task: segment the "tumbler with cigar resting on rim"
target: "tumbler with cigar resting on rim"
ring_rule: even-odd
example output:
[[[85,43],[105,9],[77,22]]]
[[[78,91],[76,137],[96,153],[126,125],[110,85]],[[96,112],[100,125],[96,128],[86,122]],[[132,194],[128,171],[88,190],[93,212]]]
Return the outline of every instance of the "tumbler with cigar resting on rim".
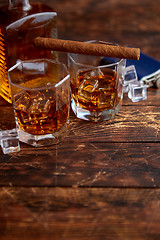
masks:
[[[140,55],[140,50],[136,48],[120,47],[120,46],[101,41],[94,41],[84,42],[70,41],[55,39],[37,38],[34,43],[36,47],[51,49],[57,51],[68,52],[68,66],[70,74],[71,80],[71,93],[72,99],[71,103],[72,109],[78,118],[86,120],[95,122],[99,122],[104,120],[108,120],[115,117],[119,110],[121,106],[123,95],[123,85],[126,74],[131,76],[131,77],[136,75],[132,72],[136,70],[134,69],[127,74],[126,67],[126,59],[134,59],[138,60]],[[108,64],[102,65],[103,59],[105,57],[112,57],[113,61],[112,63],[111,60]]]

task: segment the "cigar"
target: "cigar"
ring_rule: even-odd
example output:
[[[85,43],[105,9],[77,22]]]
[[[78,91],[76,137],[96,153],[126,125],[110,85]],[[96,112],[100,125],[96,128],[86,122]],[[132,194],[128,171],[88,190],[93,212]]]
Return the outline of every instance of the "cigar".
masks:
[[[44,48],[49,50],[65,52],[82,54],[109,57],[139,60],[140,56],[140,49],[138,48],[125,47],[112,45],[103,44],[95,43],[91,43],[75,41],[67,40],[56,39],[40,37],[38,37],[34,39],[34,46],[38,48]]]

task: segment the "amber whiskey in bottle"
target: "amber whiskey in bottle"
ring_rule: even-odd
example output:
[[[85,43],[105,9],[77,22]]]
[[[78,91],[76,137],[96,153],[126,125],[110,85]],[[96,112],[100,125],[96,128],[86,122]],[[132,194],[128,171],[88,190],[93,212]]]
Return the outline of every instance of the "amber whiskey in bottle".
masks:
[[[56,58],[55,53],[50,51],[37,49],[33,46],[33,39],[38,36],[46,37],[57,38],[57,15],[55,11],[50,7],[44,4],[40,3],[31,3],[27,0],[9,0],[9,4],[1,7],[0,10],[0,95],[6,100],[10,103],[12,102],[11,93],[7,73],[7,69],[8,69],[19,61],[24,60],[40,58],[49,58],[53,59]]]

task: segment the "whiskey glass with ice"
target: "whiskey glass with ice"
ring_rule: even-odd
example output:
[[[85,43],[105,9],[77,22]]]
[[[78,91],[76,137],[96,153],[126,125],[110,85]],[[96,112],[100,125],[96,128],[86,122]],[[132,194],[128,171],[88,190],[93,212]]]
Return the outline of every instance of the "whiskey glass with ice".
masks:
[[[70,95],[70,76],[66,67],[64,64],[53,60],[45,59],[34,59],[36,60],[21,61],[12,67],[8,71],[8,75],[11,88],[14,109],[17,128],[20,141],[27,143],[36,147],[40,146],[51,145],[59,142],[67,133],[68,129],[69,117]]]
[[[109,58],[108,64],[105,57],[105,64],[103,64],[103,57],[99,56],[93,56],[80,54],[70,53],[68,55],[68,66],[70,74],[71,80],[71,95],[72,97],[71,102],[71,106],[73,111],[78,118],[89,121],[98,122],[111,119],[115,117],[119,110],[121,105],[123,94],[123,85],[125,73],[126,60],[124,59]],[[94,40],[89,42],[104,44],[110,44],[102,41],[96,41]]]

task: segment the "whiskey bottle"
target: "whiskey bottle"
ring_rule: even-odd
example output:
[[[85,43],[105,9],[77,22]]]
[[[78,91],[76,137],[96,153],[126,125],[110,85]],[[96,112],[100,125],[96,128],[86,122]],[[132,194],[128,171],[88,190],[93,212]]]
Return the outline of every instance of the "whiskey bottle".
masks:
[[[45,4],[37,2],[38,3],[30,3],[29,0],[9,0],[9,4],[1,7],[0,10],[0,95],[6,100],[10,103],[12,103],[11,93],[7,75],[7,69],[8,69],[19,61],[24,60],[40,58],[49,58],[54,59],[57,57],[53,51],[36,49],[33,45],[33,41],[35,37],[39,36],[46,37],[57,38],[57,14],[52,8]]]

